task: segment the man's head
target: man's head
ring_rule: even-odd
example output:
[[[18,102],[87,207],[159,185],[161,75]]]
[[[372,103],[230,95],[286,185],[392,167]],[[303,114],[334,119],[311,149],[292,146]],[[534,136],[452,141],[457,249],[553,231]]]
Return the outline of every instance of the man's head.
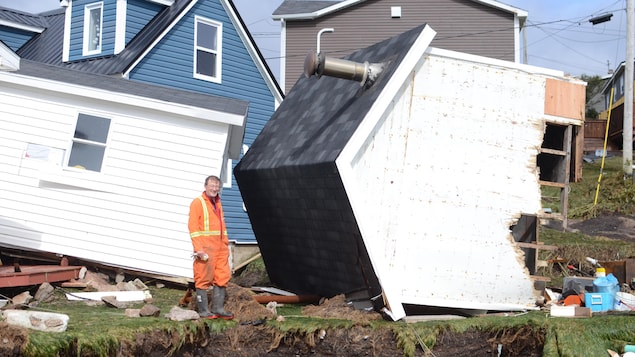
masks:
[[[210,197],[216,197],[218,194],[220,190],[220,180],[217,176],[211,175],[206,178],[205,183],[205,190],[206,194]]]

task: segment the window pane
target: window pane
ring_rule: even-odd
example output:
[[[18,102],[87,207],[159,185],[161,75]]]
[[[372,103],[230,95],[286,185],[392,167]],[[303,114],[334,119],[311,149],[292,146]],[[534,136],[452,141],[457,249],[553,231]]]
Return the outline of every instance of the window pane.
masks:
[[[106,142],[109,130],[110,119],[93,116],[80,113],[78,119],[74,137],[77,138],[106,144]]]
[[[88,47],[91,51],[100,49],[100,43],[101,21],[101,8],[90,9],[89,42]]]
[[[197,73],[203,74],[209,76],[216,77],[216,54],[203,51],[197,49]]]
[[[197,32],[197,46],[206,48],[212,50],[217,50],[217,27],[209,25],[199,22]]]
[[[83,168],[88,170],[100,172],[103,160],[105,149],[105,147],[98,146],[75,142],[74,141],[69,160],[68,167],[74,167]]]

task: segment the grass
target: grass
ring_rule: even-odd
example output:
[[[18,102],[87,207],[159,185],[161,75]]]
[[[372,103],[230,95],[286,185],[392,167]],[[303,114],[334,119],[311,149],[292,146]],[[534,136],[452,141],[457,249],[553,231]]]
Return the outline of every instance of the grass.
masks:
[[[510,317],[497,316],[447,321],[431,321],[408,324],[404,322],[370,321],[370,327],[378,329],[391,329],[406,356],[413,356],[422,343],[431,350],[442,330],[460,333],[468,331],[486,331],[505,336],[544,339],[544,356],[605,356],[607,349],[622,351],[624,345],[635,343],[635,313],[602,314],[580,319],[550,317],[547,311],[532,311],[526,314]],[[117,356],[121,345],[138,339],[138,334],[164,332],[174,351],[201,336],[224,331],[237,325],[235,321],[206,320],[177,322],[161,317],[128,318],[122,310],[103,306],[90,306],[80,301],[67,302],[63,291],[56,290],[56,299],[49,303],[41,303],[37,309],[70,315],[68,329],[62,333],[53,334],[29,330],[28,342],[22,354],[26,356]],[[588,218],[603,212],[635,213],[635,187],[631,180],[623,180],[620,156],[606,159],[598,197],[598,204],[594,204],[601,162],[585,163],[583,181],[571,184],[569,197],[569,218]],[[541,251],[541,254],[554,254],[568,258],[567,264],[583,264],[586,256],[592,255],[598,260],[609,260],[615,257],[635,256],[635,244],[587,236],[583,234],[541,228],[540,240],[546,244],[559,246],[557,252]],[[321,329],[350,328],[354,323],[349,320],[302,317],[302,305],[285,305],[277,309],[279,315],[287,317],[284,322],[268,321],[269,325],[279,331],[281,335],[294,335],[311,336]],[[185,289],[149,287],[156,306],[161,309],[162,315],[176,305]],[[264,262],[260,258],[244,269],[250,271],[265,271]],[[551,284],[561,284],[561,279],[569,273],[565,270],[553,276]],[[558,194],[547,188],[542,193],[546,197]],[[553,203],[546,199],[545,206]]]
[[[568,201],[568,218],[577,218],[586,219],[591,218],[602,212],[617,212],[625,214],[635,214],[635,185],[632,178],[625,178],[623,167],[622,157],[614,156],[605,159],[603,167],[601,159],[588,163],[583,163],[582,181],[571,184]],[[560,208],[558,202],[560,190],[553,187],[542,187],[543,207],[551,208],[553,212],[559,212]]]
[[[164,317],[152,317],[132,318],[125,316],[124,309],[118,309],[102,305],[88,304],[83,301],[66,301],[65,291],[56,290],[54,302],[48,303],[42,303],[36,307],[37,310],[67,314],[70,318],[66,332],[54,334],[38,331],[29,332],[29,342],[24,352],[25,356],[47,356],[84,355],[107,356],[117,355],[117,351],[122,341],[134,341],[136,335],[158,330],[178,333],[173,335],[181,336],[181,341],[172,341],[175,349],[186,342],[187,337],[197,333],[202,329],[210,328],[219,332],[232,325],[232,322],[211,324],[207,327],[197,321],[174,322]],[[179,298],[183,296],[185,290],[174,288],[161,288],[151,287],[150,291],[154,300],[153,304],[162,310],[162,315],[178,304]],[[129,305],[130,308],[141,308],[145,303],[140,302]]]

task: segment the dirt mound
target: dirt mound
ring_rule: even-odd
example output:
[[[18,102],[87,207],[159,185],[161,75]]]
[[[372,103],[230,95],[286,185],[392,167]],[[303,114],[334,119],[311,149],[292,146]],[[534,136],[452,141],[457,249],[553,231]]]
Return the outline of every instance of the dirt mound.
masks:
[[[28,339],[28,333],[27,329],[10,325],[4,322],[0,322],[0,356],[19,356],[21,351],[23,347],[26,343]]]
[[[605,214],[582,221],[571,223],[569,228],[591,236],[600,236],[627,241],[635,242],[635,216],[618,214]]]
[[[350,320],[359,323],[365,323],[374,320],[382,319],[381,314],[373,311],[356,310],[353,306],[347,303],[344,295],[338,295],[330,299],[325,299],[318,305],[307,305],[302,308],[302,312],[304,316],[325,318],[330,318]]]

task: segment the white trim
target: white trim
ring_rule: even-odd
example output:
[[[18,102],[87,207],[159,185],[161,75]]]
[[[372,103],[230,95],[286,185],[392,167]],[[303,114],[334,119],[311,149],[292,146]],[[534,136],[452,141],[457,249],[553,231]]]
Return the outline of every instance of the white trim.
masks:
[[[422,55],[437,33],[427,25],[421,33],[404,58],[382,91],[369,109],[366,116],[353,134],[336,161],[336,165],[349,198],[354,214],[359,219],[367,208],[361,207],[357,203],[366,201],[355,198],[362,193],[354,189],[358,183],[349,181],[355,177],[351,165],[354,161],[361,145],[370,134],[384,114],[385,109],[392,107],[391,103],[403,84],[407,82],[407,78],[413,75],[417,66],[427,60]],[[405,315],[400,288],[390,278],[389,274],[382,273],[386,266],[380,256],[373,256],[372,250],[368,250],[369,257],[376,272],[384,293],[395,319],[402,319]],[[358,223],[362,239],[369,239],[369,233],[365,232],[365,226],[362,221]]]
[[[173,5],[174,1],[175,0],[145,0],[152,3],[160,4],[158,5],[163,5],[169,7]]]
[[[123,105],[128,105],[140,108],[159,111],[171,114],[180,117],[187,117],[198,120],[210,121],[239,126],[244,125],[244,121],[245,115],[235,114],[165,101],[128,94],[117,93],[90,87],[60,82],[39,78],[21,75],[13,73],[0,72],[0,82],[11,83],[9,84],[20,85],[52,92],[62,92],[69,96],[106,101]]]
[[[521,28],[518,16],[514,16],[514,50],[515,48],[514,55],[514,62],[519,63],[521,63],[521,51],[520,34]]]
[[[4,26],[12,28],[26,31],[31,32],[42,33],[45,29],[46,28],[35,26],[31,26],[19,23],[6,20],[2,19],[0,19],[0,26]]]
[[[511,6],[498,1],[492,0],[471,0],[477,2],[502,10],[512,13],[516,14],[516,16],[523,18],[529,17],[528,16],[528,12],[522,9]]]
[[[341,10],[347,7],[356,5],[367,0],[346,0],[313,12],[283,15],[272,15],[272,20],[312,20]],[[476,2],[515,14],[516,16],[525,18],[529,15],[527,11],[504,4],[493,0],[470,0]]]
[[[99,54],[102,52],[103,40],[103,22],[104,2],[97,2],[95,3],[87,4],[84,6],[83,27],[83,38],[82,55],[85,56]],[[99,32],[98,36],[99,38],[99,42],[98,46],[94,49],[90,50],[90,41],[94,39],[91,36],[91,29],[92,21],[91,12],[96,9],[100,9]]]
[[[70,57],[70,39],[71,31],[72,7],[73,9],[72,1],[74,0],[68,0],[68,5],[65,9],[65,15],[63,35],[63,45],[62,62],[68,62]]]
[[[273,15],[272,18],[274,20],[280,20],[284,19],[288,20],[301,19],[313,19],[321,17],[329,14],[335,12],[339,11],[350,6],[356,5],[367,0],[346,0],[327,7],[313,12],[296,14],[288,15]]]
[[[565,76],[563,71],[555,70],[508,61],[487,57],[449,50],[433,47],[428,47],[426,51],[429,54],[441,57],[447,57],[490,65],[516,69],[527,73],[536,74],[542,74],[548,76],[557,77],[560,79]],[[577,82],[584,83],[576,79],[574,80]]]
[[[287,27],[286,22],[283,18],[281,21],[281,28],[282,26],[280,37],[280,81],[282,88],[283,93],[286,93],[286,51],[287,45],[286,41],[287,33]]]
[[[154,40],[138,58],[128,67],[122,75],[124,78],[128,78],[130,73],[145,57],[171,30],[196,4],[199,0],[192,0],[190,4],[182,12],[170,25],[166,27],[162,33],[154,39]]]
[[[125,49],[126,22],[127,8],[127,0],[117,0],[116,5],[116,21],[115,34],[114,55],[118,54]]]
[[[19,70],[20,66],[20,57],[7,46],[4,43],[0,42],[0,71],[14,71]]]
[[[222,49],[223,27],[222,23],[211,19],[196,15],[194,18],[193,58],[193,78],[199,79],[220,84],[222,81]],[[212,49],[198,45],[198,38],[199,24],[202,24],[216,28],[216,48]],[[198,53],[199,49],[209,53],[213,53],[215,56],[215,65],[214,63],[215,76],[199,73],[197,65],[198,61]]]
[[[274,95],[276,102],[276,109],[283,99],[282,94],[284,92],[284,88],[282,88],[282,93],[278,90],[278,86],[276,86],[275,78],[272,77],[266,69],[266,64],[263,62],[256,49],[255,43],[250,40],[245,29],[238,20],[238,15],[229,4],[227,0],[223,0],[222,4],[229,16],[241,39],[252,59],[255,63],[260,73],[264,79],[270,91]],[[281,53],[281,62],[282,64],[285,56]],[[280,51],[284,51],[284,47],[280,47]],[[284,83],[282,80],[278,83]]]

